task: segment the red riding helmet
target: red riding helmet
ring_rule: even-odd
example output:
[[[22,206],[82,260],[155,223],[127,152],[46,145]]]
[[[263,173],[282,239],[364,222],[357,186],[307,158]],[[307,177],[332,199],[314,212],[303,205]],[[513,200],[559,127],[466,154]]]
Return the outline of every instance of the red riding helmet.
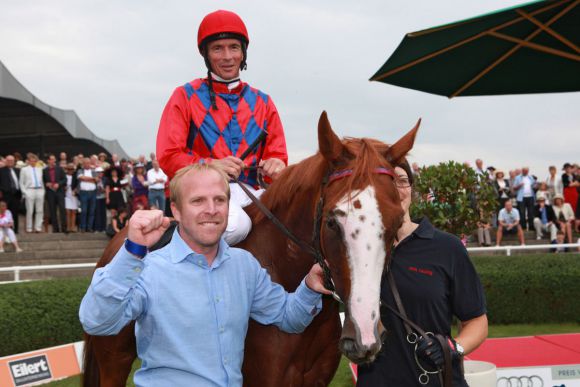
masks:
[[[211,41],[222,39],[233,38],[240,39],[247,46],[249,43],[249,36],[245,24],[239,16],[233,12],[224,10],[219,10],[206,15],[200,24],[198,31],[198,36],[197,41],[199,50],[203,55],[203,47]]]

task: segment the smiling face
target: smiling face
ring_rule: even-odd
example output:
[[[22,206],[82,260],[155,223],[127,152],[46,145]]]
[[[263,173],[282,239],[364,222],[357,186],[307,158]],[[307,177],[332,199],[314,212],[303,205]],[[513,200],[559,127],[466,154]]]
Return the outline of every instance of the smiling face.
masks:
[[[207,46],[207,56],[213,73],[225,80],[231,80],[239,77],[240,68],[243,58],[243,54],[242,45],[240,41],[236,39],[221,39],[209,43]]]
[[[229,203],[226,185],[222,176],[213,170],[205,171],[190,171],[181,178],[180,185],[180,200],[176,203],[172,201],[171,206],[174,216],[179,223],[179,231],[180,235],[190,248],[196,252],[205,255],[217,252],[219,241],[227,226]]]

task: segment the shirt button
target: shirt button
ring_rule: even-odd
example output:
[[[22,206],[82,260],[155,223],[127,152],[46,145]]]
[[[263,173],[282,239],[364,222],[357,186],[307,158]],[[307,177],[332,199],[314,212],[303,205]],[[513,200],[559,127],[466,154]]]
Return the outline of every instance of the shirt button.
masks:
[[[222,325],[219,329],[219,332],[222,333],[226,330],[224,328]]]
[[[225,356],[223,359],[224,364],[227,364],[228,362],[228,360]]]
[[[220,298],[218,297],[216,297],[215,302],[218,303],[220,302]]]
[[[198,260],[198,263],[201,267],[202,265],[202,260]]]
[[[134,271],[137,273],[141,272],[141,268],[140,267],[136,267],[135,266]]]

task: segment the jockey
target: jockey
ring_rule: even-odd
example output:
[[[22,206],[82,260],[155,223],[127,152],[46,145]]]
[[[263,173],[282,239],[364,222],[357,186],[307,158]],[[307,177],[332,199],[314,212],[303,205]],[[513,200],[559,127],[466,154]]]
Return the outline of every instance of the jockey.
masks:
[[[160,123],[157,138],[157,154],[161,168],[171,178],[180,168],[193,163],[213,163],[219,166],[232,178],[239,178],[240,183],[244,184],[258,197],[264,192],[257,187],[257,166],[264,174],[275,180],[287,165],[288,159],[283,128],[276,108],[271,98],[260,90],[251,87],[240,79],[240,71],[246,69],[247,51],[249,37],[245,24],[238,15],[229,11],[219,10],[205,16],[199,27],[197,40],[199,52],[203,56],[207,69],[207,78],[194,80],[176,88],[165,107]],[[235,245],[246,237],[251,229],[251,220],[242,208],[252,202],[236,183],[230,183],[231,195],[227,228],[224,236],[229,245]],[[267,135],[258,146],[243,160],[239,158],[264,131]]]

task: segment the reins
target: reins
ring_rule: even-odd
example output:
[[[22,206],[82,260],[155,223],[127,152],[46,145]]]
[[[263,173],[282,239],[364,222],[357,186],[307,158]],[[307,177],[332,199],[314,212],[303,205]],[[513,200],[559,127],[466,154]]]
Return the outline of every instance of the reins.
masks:
[[[391,270],[388,268],[388,280],[391,292],[395,301],[396,309],[381,300],[380,305],[386,308],[402,320],[405,330],[407,334],[406,339],[409,344],[415,346],[414,355],[416,364],[422,372],[420,373],[418,381],[423,385],[429,383],[430,375],[437,374],[442,387],[452,387],[452,362],[450,349],[446,342],[446,338],[443,335],[425,331],[419,326],[408,318]],[[443,350],[444,360],[444,364],[442,370],[431,371],[427,370],[421,363],[418,358],[416,351],[420,337],[426,338],[430,336],[437,340]]]

